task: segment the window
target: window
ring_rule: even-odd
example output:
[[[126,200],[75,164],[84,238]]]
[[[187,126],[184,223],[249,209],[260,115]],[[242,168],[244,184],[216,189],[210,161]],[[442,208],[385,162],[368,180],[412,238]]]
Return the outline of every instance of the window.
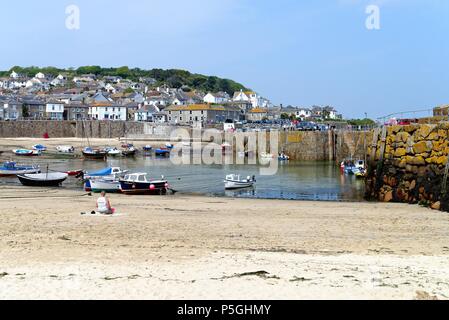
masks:
[[[108,112],[108,108],[106,106],[105,111]]]
[[[190,114],[192,114],[192,111],[190,111]]]

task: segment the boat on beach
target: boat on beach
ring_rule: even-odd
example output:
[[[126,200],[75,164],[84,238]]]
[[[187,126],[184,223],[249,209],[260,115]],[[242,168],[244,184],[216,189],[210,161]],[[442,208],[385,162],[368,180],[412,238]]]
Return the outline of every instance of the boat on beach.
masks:
[[[116,179],[100,178],[94,178],[96,179],[91,179],[89,180],[90,184],[90,191],[98,193],[99,192],[104,191],[110,193],[116,193],[121,192],[120,186],[120,182]]]
[[[63,153],[73,153],[75,152],[75,148],[72,146],[57,146],[56,149],[58,152]]]
[[[77,176],[83,174],[83,170],[71,170],[64,172],[68,174],[68,176]]]
[[[168,181],[162,177],[158,180],[149,178],[147,173],[135,173],[131,174],[127,174],[124,178],[119,179],[120,184],[121,192],[125,194],[148,195],[162,195],[166,194],[169,189]]]
[[[46,173],[26,174],[21,174],[17,176],[21,183],[25,186],[48,187],[56,187],[61,185],[63,181],[67,180],[68,174],[64,173],[56,172],[50,173]]]
[[[246,177],[246,180],[245,178],[241,178],[241,176],[236,174],[229,174],[231,175],[227,175],[224,181],[226,190],[237,189],[253,187],[256,182],[256,180],[255,176],[250,177],[250,176]]]
[[[22,149],[14,149],[13,152],[16,156],[38,156],[42,154],[42,151],[38,150]]]
[[[42,152],[47,151],[47,147],[43,145],[39,144],[37,144],[33,146],[32,149],[34,150],[38,150]]]
[[[101,179],[110,181],[115,179],[122,175],[123,175],[128,172],[127,170],[123,170],[119,167],[109,167],[93,172],[86,172],[84,175],[85,182],[84,187],[85,191],[92,191],[92,187],[91,182],[96,179]]]
[[[8,161],[3,164],[0,168],[0,176],[13,176],[19,174],[29,174],[40,173],[40,167],[37,165],[17,165],[16,162]]]

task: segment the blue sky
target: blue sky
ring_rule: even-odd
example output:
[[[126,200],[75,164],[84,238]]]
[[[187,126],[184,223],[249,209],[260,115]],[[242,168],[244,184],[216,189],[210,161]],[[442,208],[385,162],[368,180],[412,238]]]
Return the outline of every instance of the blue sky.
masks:
[[[101,0],[43,0],[24,3],[20,1],[4,3],[1,8],[0,31],[0,70],[9,69],[12,65],[72,67],[83,65],[124,66],[147,68],[181,68],[193,72],[230,78],[245,84],[277,104],[305,106],[316,104],[333,105],[347,117],[363,117],[365,111],[372,118],[398,111],[424,109],[449,102],[449,0],[280,0],[276,1],[254,0],[139,0],[127,1]],[[65,26],[65,7],[71,3],[80,7],[80,31],[67,30]],[[380,30],[368,30],[365,26],[366,14],[365,9],[371,3],[380,7]]]

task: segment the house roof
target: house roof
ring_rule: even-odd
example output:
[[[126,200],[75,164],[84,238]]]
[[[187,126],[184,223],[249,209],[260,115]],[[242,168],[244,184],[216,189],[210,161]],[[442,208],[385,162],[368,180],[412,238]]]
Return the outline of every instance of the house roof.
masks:
[[[165,110],[170,111],[227,111],[225,110],[233,111],[240,110],[238,107],[232,106],[215,105],[207,104],[193,104],[191,105],[173,105],[166,108]]]
[[[255,108],[253,109],[252,109],[248,112],[251,113],[268,113],[268,109],[259,108]]]

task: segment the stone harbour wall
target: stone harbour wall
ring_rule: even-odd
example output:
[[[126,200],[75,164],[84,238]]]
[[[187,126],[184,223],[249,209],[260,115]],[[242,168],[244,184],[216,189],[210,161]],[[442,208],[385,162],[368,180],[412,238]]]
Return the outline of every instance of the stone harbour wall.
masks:
[[[449,122],[433,125],[424,124],[420,125],[392,126],[381,129],[374,133],[374,138],[367,149],[369,160],[368,172],[366,182],[366,199],[371,200],[377,200],[385,202],[403,202],[413,204],[418,203],[439,210],[449,211],[449,198],[447,190],[447,181],[449,146]]]

